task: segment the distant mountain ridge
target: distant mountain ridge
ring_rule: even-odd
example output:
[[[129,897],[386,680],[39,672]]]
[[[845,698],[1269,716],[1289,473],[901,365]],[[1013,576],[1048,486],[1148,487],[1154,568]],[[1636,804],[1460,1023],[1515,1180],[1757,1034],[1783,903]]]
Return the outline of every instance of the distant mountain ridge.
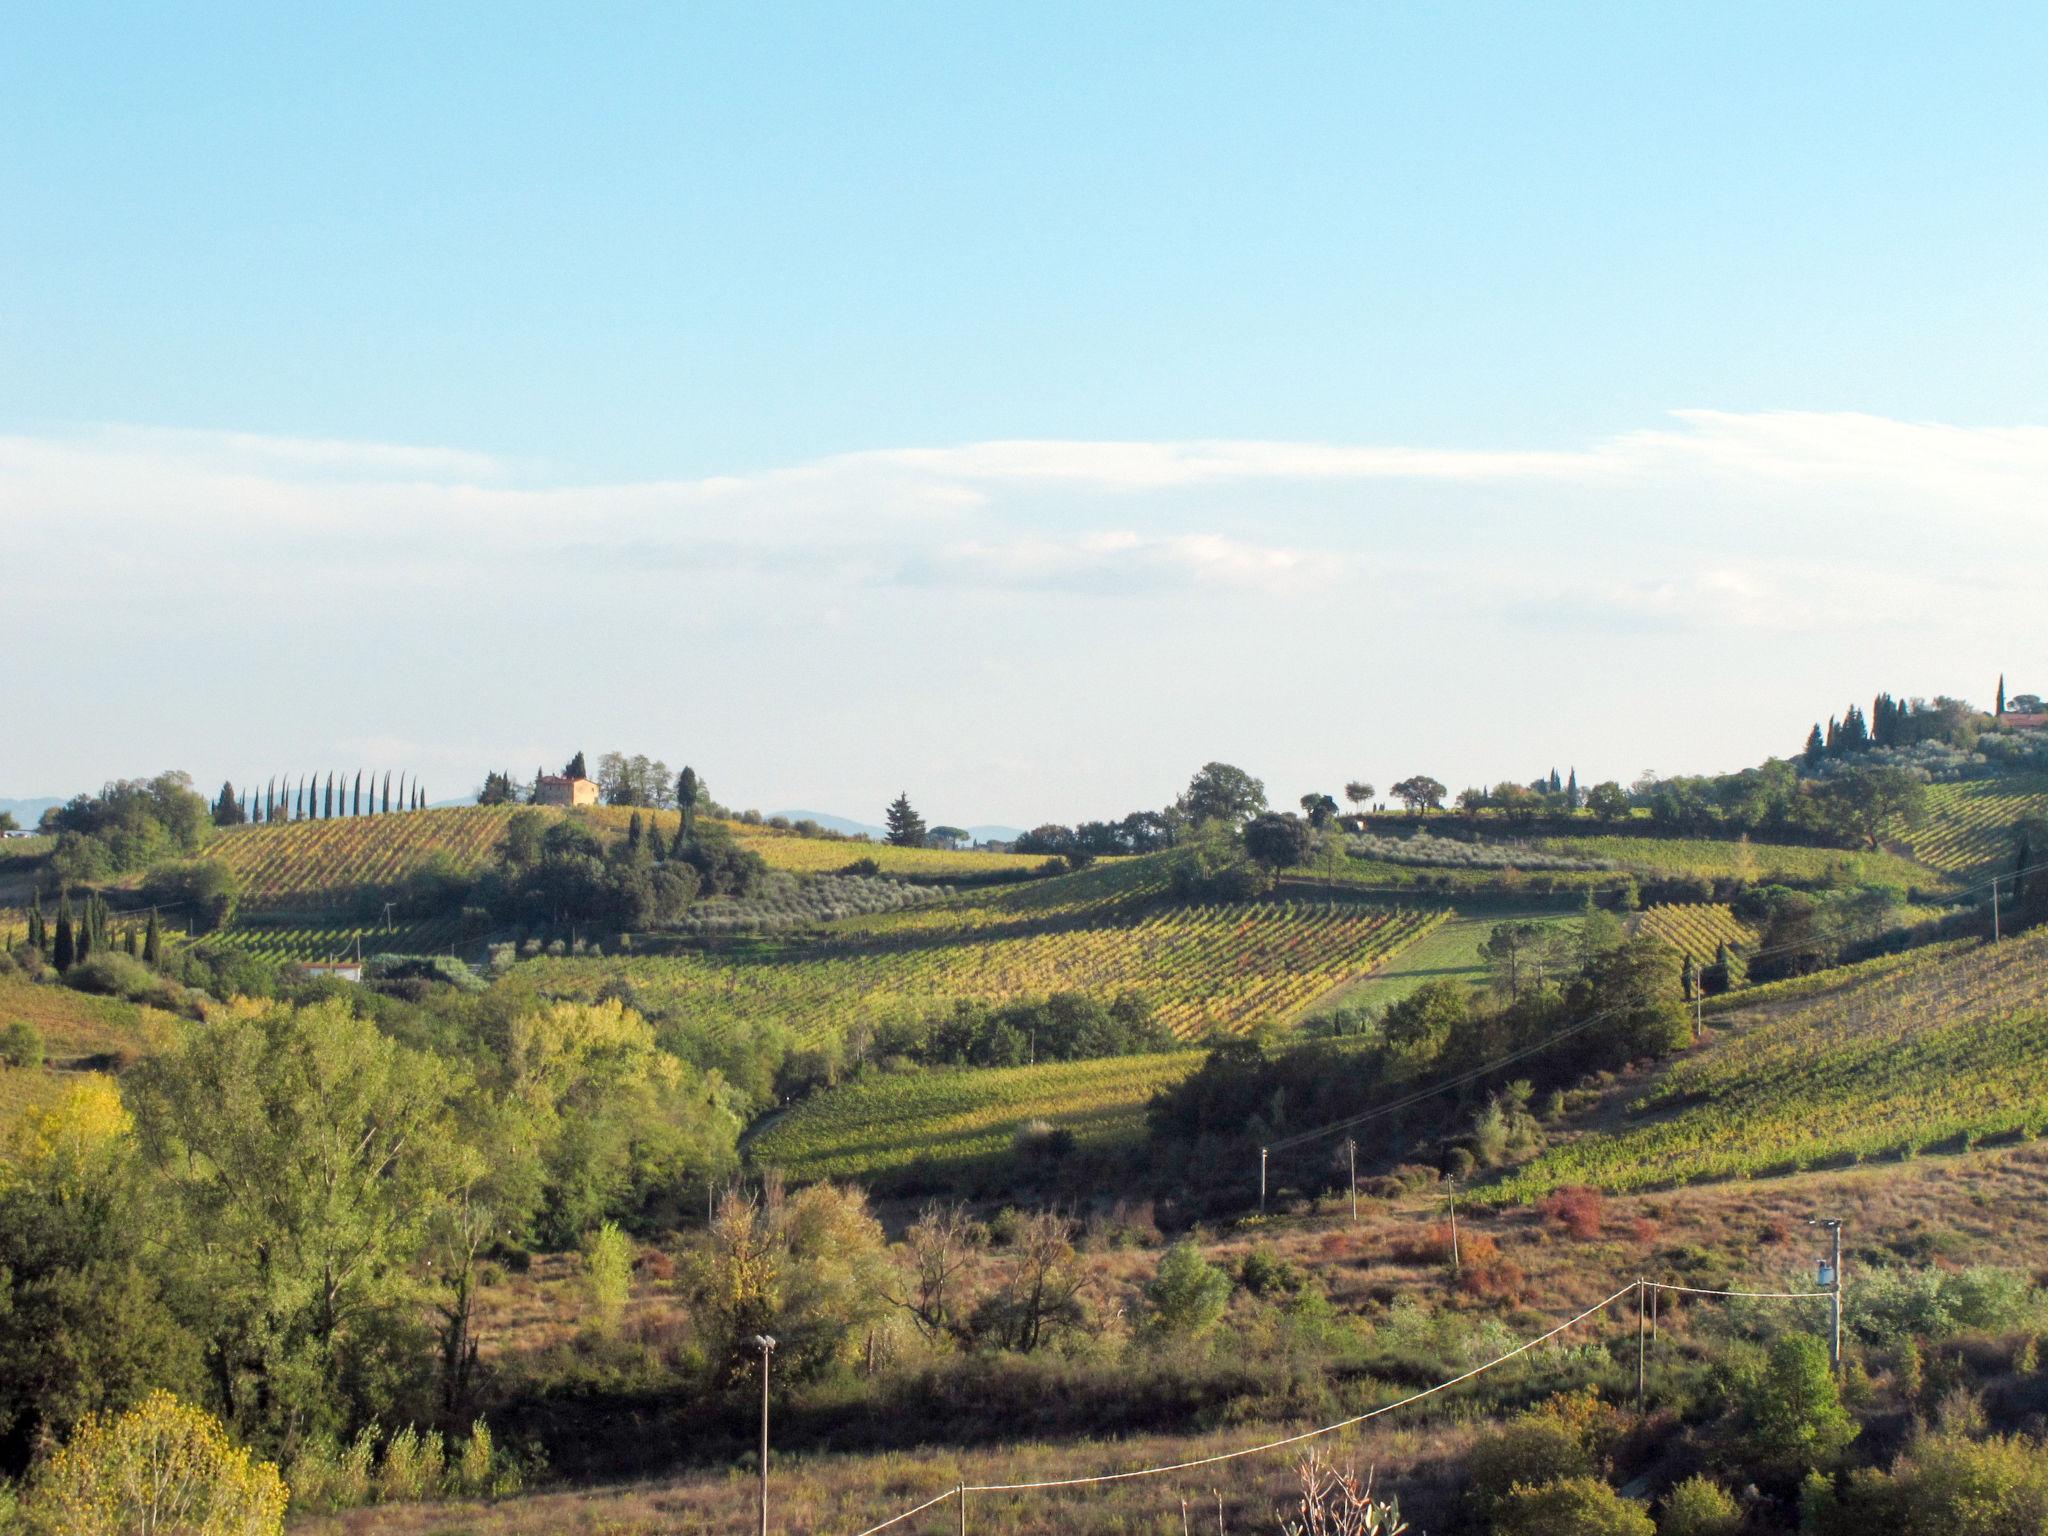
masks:
[[[0,799],[0,813],[11,812],[23,828],[34,828],[38,824],[45,809],[62,805],[66,801],[61,797],[39,797],[41,798]]]
[[[830,830],[850,836],[865,835],[878,841],[887,837],[886,827],[815,810],[787,810],[774,813],[792,820],[811,820]],[[1023,834],[1021,829],[1002,825],[991,824],[965,827],[975,842],[1010,841]]]

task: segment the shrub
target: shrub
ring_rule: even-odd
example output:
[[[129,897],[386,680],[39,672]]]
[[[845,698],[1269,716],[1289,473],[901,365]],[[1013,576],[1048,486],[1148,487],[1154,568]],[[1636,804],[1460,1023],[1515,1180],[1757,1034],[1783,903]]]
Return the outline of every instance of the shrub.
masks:
[[[1582,1185],[1560,1187],[1540,1201],[1537,1208],[1542,1216],[1557,1223],[1573,1238],[1583,1240],[1595,1239],[1601,1234],[1605,1213],[1604,1198],[1598,1190]]]
[[[344,1448],[329,1435],[310,1436],[293,1458],[288,1475],[292,1508],[302,1512],[344,1510],[367,1504],[373,1494],[374,1434],[367,1428]]]
[[[282,1530],[287,1490],[273,1463],[253,1463],[249,1451],[232,1444],[217,1419],[158,1390],[118,1417],[89,1416],[42,1468],[31,1487],[25,1508],[28,1530],[38,1536],[125,1536],[137,1530],[179,1532],[183,1536],[274,1536]]]
[[[0,1061],[11,1067],[33,1069],[43,1065],[45,1053],[43,1039],[40,1032],[33,1024],[23,1020],[16,1020],[0,1027]]]
[[[1555,1477],[1597,1472],[1596,1456],[1581,1432],[1560,1416],[1538,1409],[1525,1412],[1475,1443],[1466,1461],[1467,1488],[1481,1511],[1495,1509],[1518,1486],[1534,1485]]]
[[[1262,1246],[1251,1249],[1239,1263],[1238,1281],[1250,1295],[1262,1298],[1298,1294],[1310,1285],[1309,1277],[1297,1266]]]
[[[1498,1507],[1493,1526],[1496,1536],[1655,1536],[1655,1528],[1641,1505],[1624,1498],[1603,1481],[1588,1474],[1561,1478],[1538,1484],[1517,1484]]]
[[[616,1332],[630,1296],[632,1269],[632,1245],[614,1222],[606,1221],[586,1239],[584,1247],[585,1283],[594,1315],[593,1326],[598,1333],[609,1335]]]
[[[382,1502],[416,1502],[439,1492],[445,1462],[443,1438],[435,1432],[422,1433],[408,1424],[392,1437],[386,1448],[377,1474],[377,1494]]]
[[[464,1443],[453,1473],[453,1491],[464,1497],[481,1498],[496,1491],[494,1440],[488,1425],[481,1417],[472,1424],[471,1434]]]
[[[1206,1261],[1193,1241],[1181,1240],[1163,1254],[1154,1279],[1144,1289],[1149,1315],[1146,1330],[1159,1338],[1198,1337],[1210,1331],[1222,1317],[1228,1305],[1232,1288],[1231,1279],[1222,1269]]]
[[[1526,1272],[1520,1264],[1502,1253],[1492,1238],[1482,1235],[1465,1238],[1461,1246],[1458,1276],[1459,1288],[1467,1295],[1486,1300],[1515,1301],[1523,1299],[1527,1291]]]
[[[64,977],[65,984],[77,990],[97,995],[136,999],[151,993],[157,987],[159,978],[139,961],[119,952],[108,951],[94,954],[82,964],[73,966]]]
[[[1658,1536],[1735,1536],[1742,1524],[1741,1511],[1734,1498],[1718,1485],[1702,1475],[1694,1475],[1673,1488],[1657,1521]]]

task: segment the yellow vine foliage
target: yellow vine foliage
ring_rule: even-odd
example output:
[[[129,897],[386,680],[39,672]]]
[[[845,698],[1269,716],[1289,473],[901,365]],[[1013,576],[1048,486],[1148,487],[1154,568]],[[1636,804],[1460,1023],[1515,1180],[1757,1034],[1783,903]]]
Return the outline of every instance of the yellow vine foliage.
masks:
[[[120,1416],[89,1416],[37,1476],[26,1509],[30,1530],[40,1536],[124,1536],[144,1531],[157,1536],[278,1536],[289,1495],[274,1463],[254,1463],[248,1450],[233,1444],[216,1418],[158,1390]]]

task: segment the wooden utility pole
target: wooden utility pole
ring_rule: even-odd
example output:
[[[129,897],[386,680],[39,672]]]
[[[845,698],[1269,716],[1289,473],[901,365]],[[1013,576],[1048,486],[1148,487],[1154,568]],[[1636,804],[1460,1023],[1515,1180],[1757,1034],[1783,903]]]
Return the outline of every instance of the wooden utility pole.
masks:
[[[1265,1211],[1267,1194],[1268,1149],[1262,1146],[1260,1150],[1259,1201],[1259,1210],[1262,1215]]]
[[[776,1345],[775,1338],[765,1335],[756,1336],[755,1341],[761,1352],[761,1403],[759,1469],[759,1524],[760,1536],[768,1536],[768,1507],[770,1430],[769,1417],[770,1360]]]
[[[1358,1219],[1357,1206],[1356,1167],[1355,1163],[1356,1145],[1354,1138],[1347,1138],[1344,1147],[1347,1157],[1349,1176],[1350,1221],[1355,1225]]]
[[[1640,1276],[1637,1283],[1638,1303],[1638,1354],[1637,1407],[1639,1420],[1646,1416],[1646,1363],[1648,1306],[1647,1287]]]
[[[1461,1264],[1457,1216],[1455,1204],[1455,1179],[1449,1181],[1448,1193],[1453,1265],[1454,1274],[1460,1272]]]

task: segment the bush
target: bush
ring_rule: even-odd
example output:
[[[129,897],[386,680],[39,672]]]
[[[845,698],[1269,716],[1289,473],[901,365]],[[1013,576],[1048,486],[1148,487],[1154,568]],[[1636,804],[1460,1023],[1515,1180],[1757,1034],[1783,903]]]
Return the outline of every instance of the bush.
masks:
[[[1161,1259],[1154,1279],[1145,1287],[1144,1294],[1149,1313],[1147,1331],[1160,1338],[1199,1337],[1214,1327],[1227,1309],[1233,1285],[1226,1272],[1205,1260],[1195,1242],[1184,1239],[1168,1249]]]
[[[17,1020],[0,1027],[0,1061],[11,1067],[30,1069],[41,1067],[45,1056],[44,1042],[40,1032],[33,1024],[23,1020]]]
[[[1493,1527],[1496,1536],[1656,1536],[1656,1529],[1640,1504],[1624,1498],[1603,1481],[1591,1476],[1571,1476],[1543,1483],[1516,1485],[1498,1507]]]
[[[176,1531],[188,1536],[273,1536],[282,1531],[287,1490],[273,1463],[253,1463],[249,1452],[232,1444],[217,1419],[158,1390],[119,1417],[89,1416],[37,1474],[26,1502],[27,1528],[37,1536],[125,1536],[137,1530]]]
[[[1298,1294],[1311,1286],[1310,1277],[1294,1264],[1277,1256],[1267,1247],[1255,1247],[1240,1260],[1238,1281],[1248,1293],[1256,1297],[1265,1298]]]
[[[1678,1484],[1672,1490],[1657,1521],[1658,1536],[1735,1536],[1742,1524],[1741,1511],[1733,1497],[1715,1483],[1701,1475],[1695,1475]]]
[[[1523,1299],[1527,1291],[1526,1272],[1520,1264],[1502,1253],[1493,1239],[1483,1235],[1467,1237],[1462,1243],[1459,1259],[1458,1285],[1465,1294],[1481,1299],[1513,1302]]]
[[[146,997],[157,988],[160,979],[141,962],[122,953],[109,951],[94,954],[82,964],[74,966],[64,975],[65,984],[77,990],[97,995],[119,997],[132,1000]]]
[[[630,1296],[632,1269],[632,1245],[614,1222],[606,1221],[586,1239],[584,1247],[585,1283],[594,1315],[594,1330],[607,1336],[616,1332]]]
[[[1598,1190],[1582,1185],[1560,1187],[1539,1202],[1537,1208],[1542,1216],[1557,1223],[1574,1239],[1590,1240],[1600,1236],[1604,1220],[1604,1198]]]
[[[301,1512],[335,1511],[359,1507],[369,1502],[374,1490],[374,1434],[366,1428],[345,1448],[327,1434],[308,1438],[293,1459],[288,1474],[292,1509]]]
[[[386,1448],[377,1476],[377,1495],[381,1502],[415,1502],[437,1494],[440,1489],[445,1461],[445,1449],[441,1435],[431,1431],[423,1433],[408,1424],[392,1437]]]

